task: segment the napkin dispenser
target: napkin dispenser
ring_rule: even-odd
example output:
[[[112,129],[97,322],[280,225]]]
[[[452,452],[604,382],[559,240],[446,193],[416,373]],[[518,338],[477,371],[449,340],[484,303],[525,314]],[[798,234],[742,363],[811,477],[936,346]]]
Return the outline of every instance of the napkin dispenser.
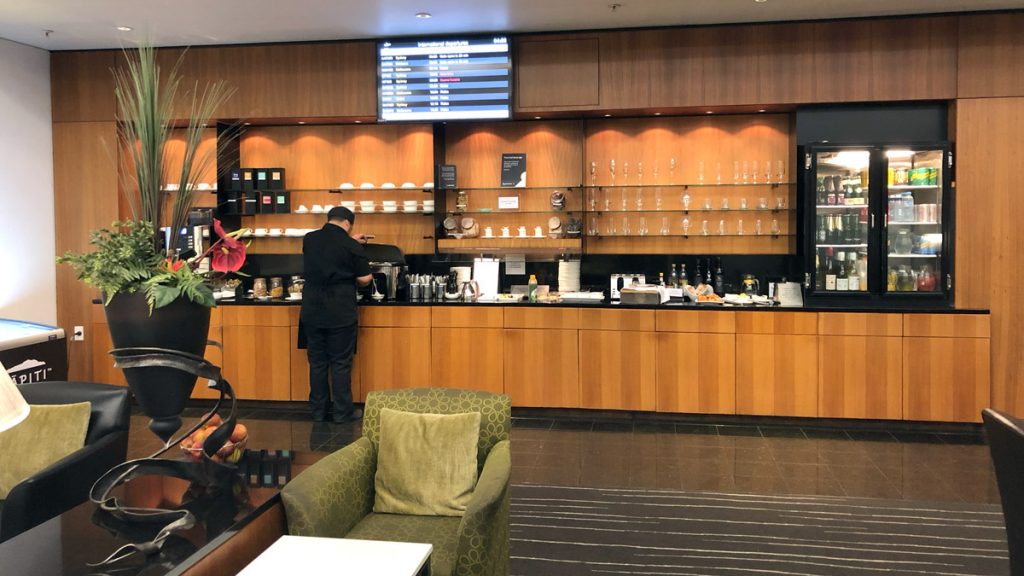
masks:
[[[669,300],[668,292],[665,288],[653,285],[632,285],[634,286],[624,287],[619,291],[620,295],[620,303],[624,305],[658,305]]]

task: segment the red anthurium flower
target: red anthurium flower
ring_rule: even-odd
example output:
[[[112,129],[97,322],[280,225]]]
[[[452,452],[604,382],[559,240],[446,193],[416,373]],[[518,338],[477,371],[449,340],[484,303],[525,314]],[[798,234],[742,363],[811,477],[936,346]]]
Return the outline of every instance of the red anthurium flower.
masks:
[[[211,254],[211,266],[215,271],[225,273],[230,272],[234,272],[240,269],[244,263],[246,256],[245,245],[233,237],[226,234],[221,225],[219,220],[215,219],[213,226],[215,233],[221,238],[213,246]]]

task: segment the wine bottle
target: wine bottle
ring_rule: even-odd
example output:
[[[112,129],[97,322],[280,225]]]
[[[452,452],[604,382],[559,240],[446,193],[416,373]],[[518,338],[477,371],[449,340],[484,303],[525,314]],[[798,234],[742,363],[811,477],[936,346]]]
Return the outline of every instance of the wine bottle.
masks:
[[[669,287],[674,288],[679,287],[679,280],[676,269],[676,265],[672,262],[671,267],[670,274],[668,283]]]
[[[854,251],[848,252],[847,265],[848,286],[850,291],[860,291],[860,278],[857,263],[857,253]]]
[[[680,263],[680,270],[678,280],[678,286],[683,288],[689,285],[688,275],[686,269],[685,263]]]
[[[817,215],[817,244],[826,244],[828,239],[827,234],[828,234],[827,227],[827,216],[823,215]]]
[[[847,270],[844,259],[845,255],[844,251],[839,251],[836,256],[838,269],[836,279],[836,291],[849,291],[849,280]]]
[[[825,291],[835,291],[837,283],[837,274],[835,268],[835,264],[833,256],[833,251],[830,247],[826,252]]]
[[[824,284],[825,270],[822,265],[820,255],[821,257],[821,250],[816,250],[815,261],[815,291],[822,291],[824,288]]]
[[[716,271],[714,277],[714,289],[716,294],[721,295],[725,295],[724,280],[724,275],[722,270],[721,259],[718,259],[717,264]]]

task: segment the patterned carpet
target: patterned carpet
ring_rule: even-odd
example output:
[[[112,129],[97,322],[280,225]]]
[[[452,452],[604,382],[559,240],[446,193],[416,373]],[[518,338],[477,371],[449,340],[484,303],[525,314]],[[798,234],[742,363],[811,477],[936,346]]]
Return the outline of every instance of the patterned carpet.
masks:
[[[808,496],[773,496],[622,489],[605,489],[516,485],[512,491],[511,546],[511,572],[512,576],[641,575],[717,576],[721,575],[812,576],[1009,575],[1009,567],[1001,509],[994,505],[915,502],[910,501]]]

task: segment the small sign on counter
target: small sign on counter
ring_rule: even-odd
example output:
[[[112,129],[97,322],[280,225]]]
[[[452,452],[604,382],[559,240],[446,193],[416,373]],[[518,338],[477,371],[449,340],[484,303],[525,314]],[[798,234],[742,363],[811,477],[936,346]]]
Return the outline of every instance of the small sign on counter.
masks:
[[[519,209],[519,196],[499,196],[498,201],[498,210],[515,210]]]
[[[526,153],[506,153],[502,154],[501,167],[501,187],[515,187],[519,188],[526,187]]]
[[[525,254],[507,254],[505,257],[505,271],[506,275],[526,275]]]

